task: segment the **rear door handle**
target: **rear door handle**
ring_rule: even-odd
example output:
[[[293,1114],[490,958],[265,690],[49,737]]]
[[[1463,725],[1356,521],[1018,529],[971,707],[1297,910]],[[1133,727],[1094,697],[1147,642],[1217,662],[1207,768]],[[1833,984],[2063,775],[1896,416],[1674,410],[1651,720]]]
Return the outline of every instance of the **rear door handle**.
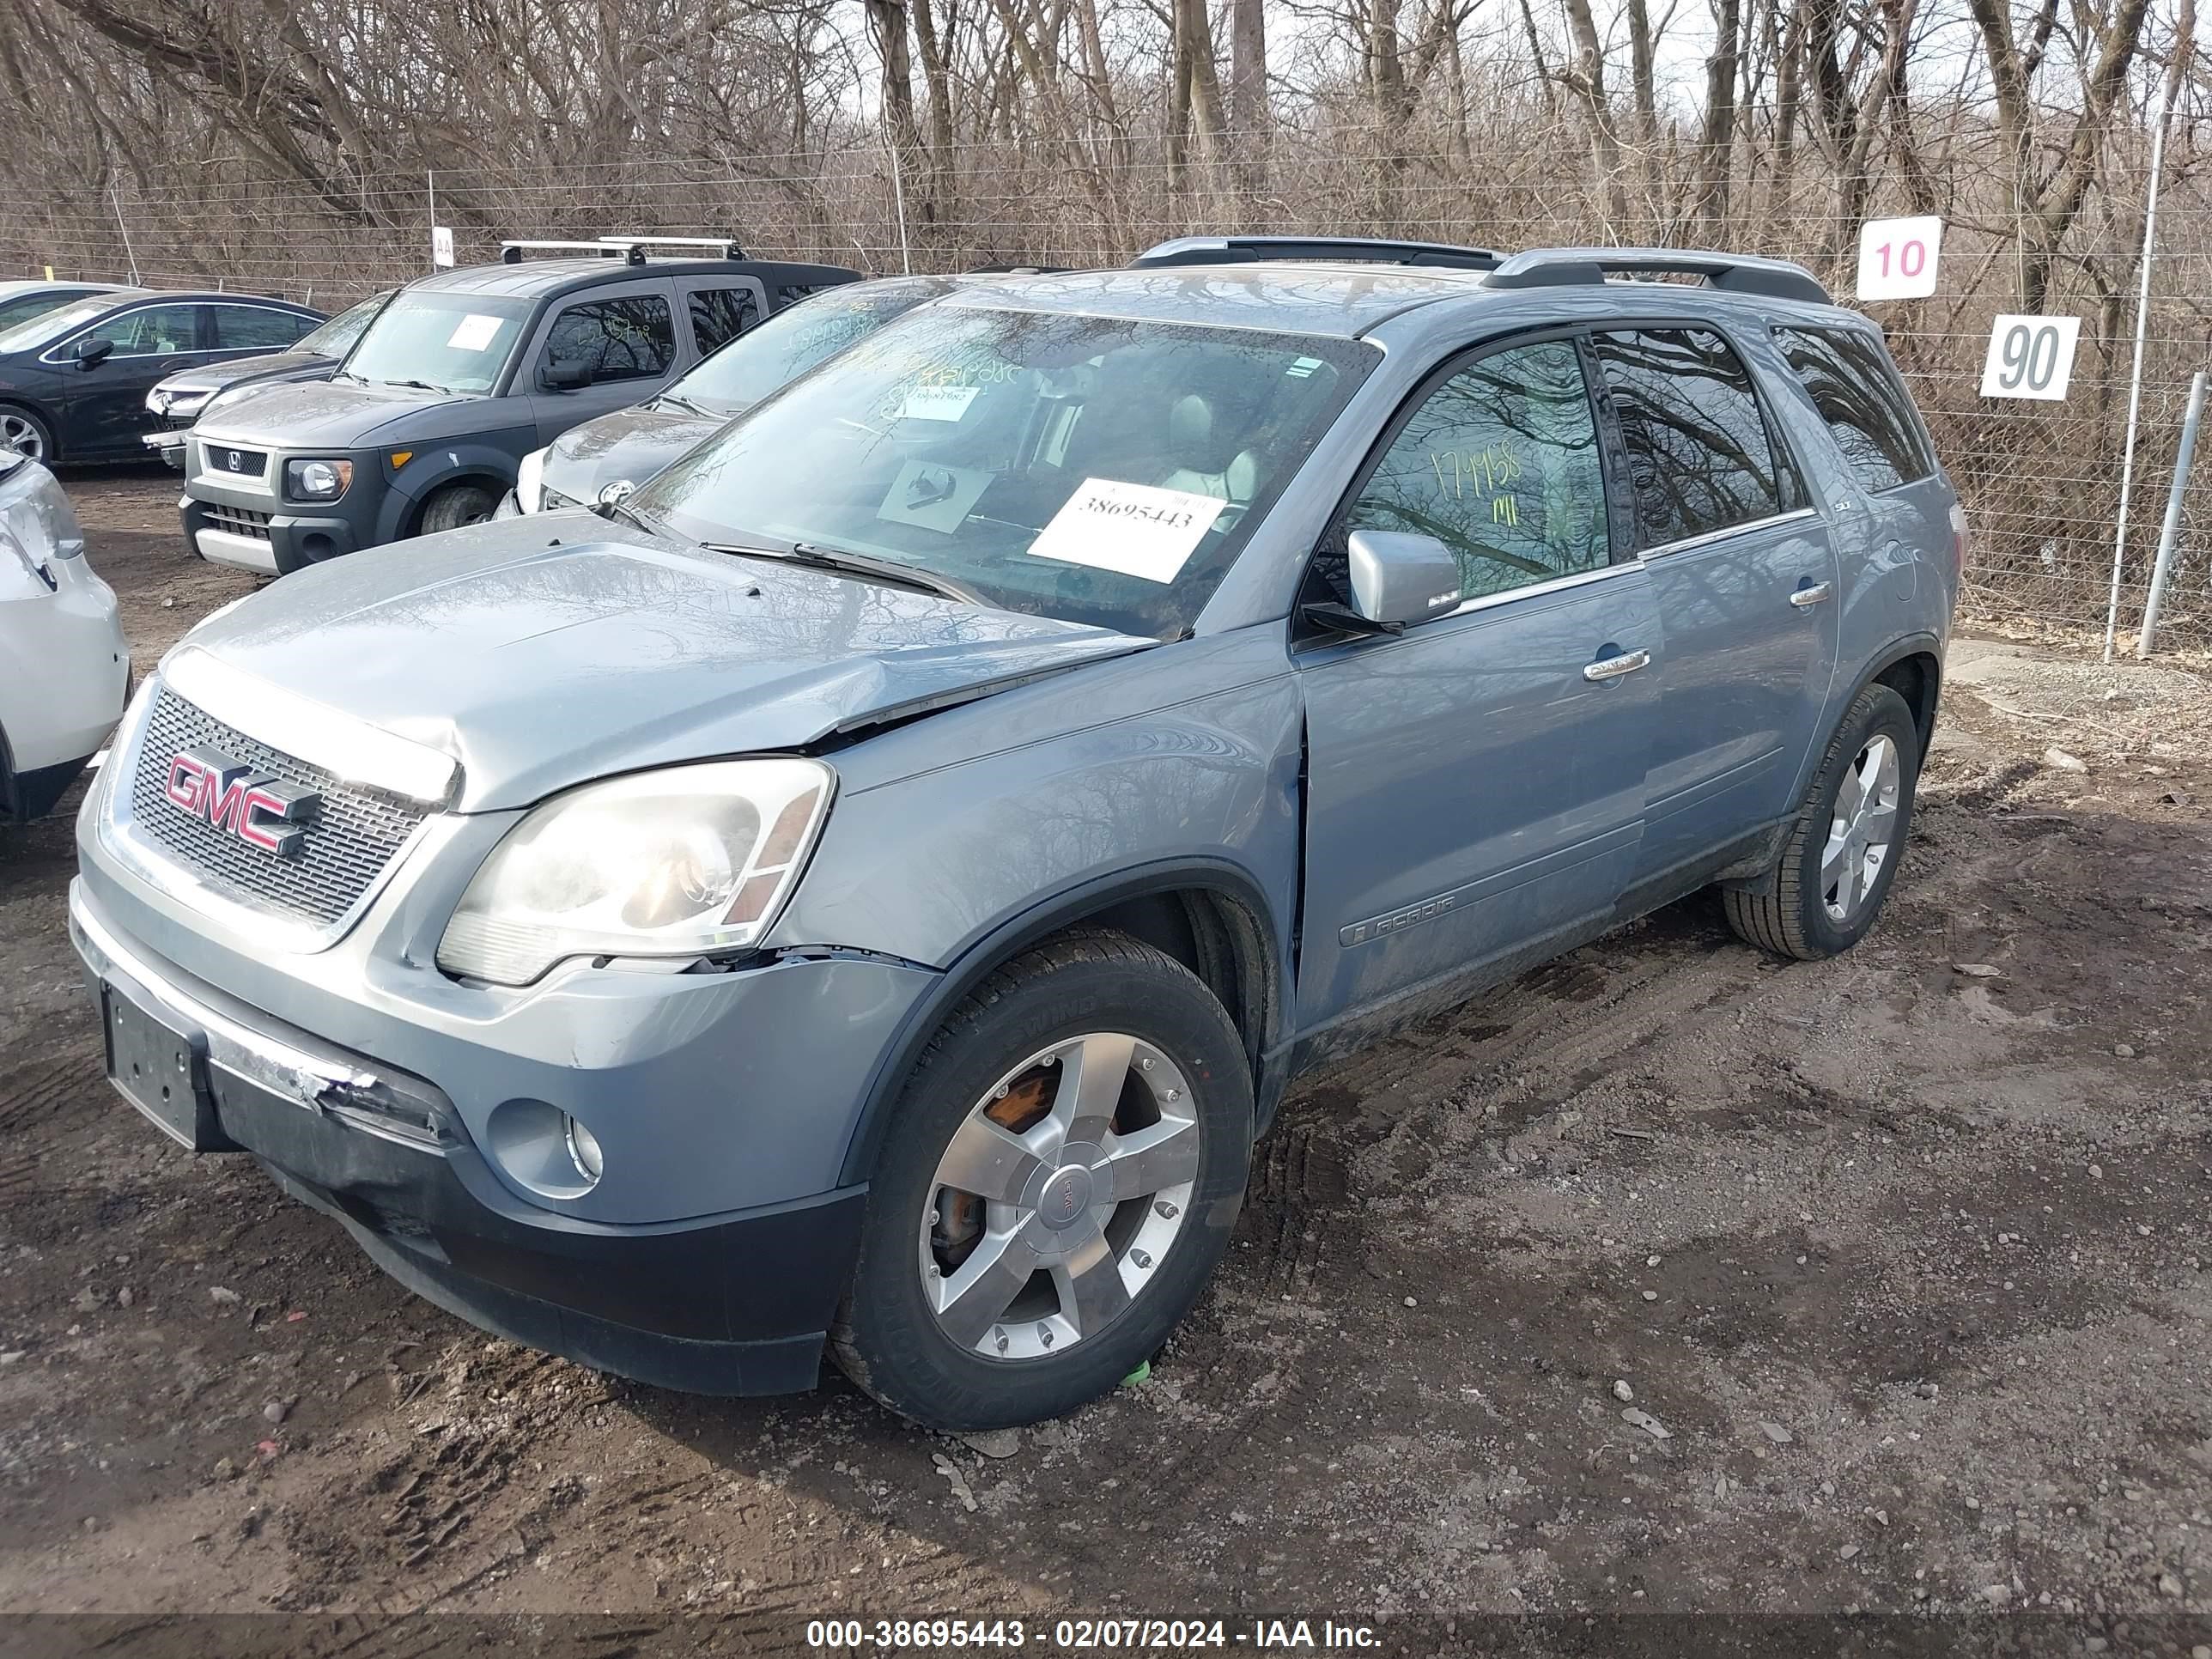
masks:
[[[1651,659],[1649,650],[1638,649],[1601,659],[1586,665],[1583,671],[1583,678],[1592,682],[1602,682],[1617,678],[1648,666]]]
[[[1832,596],[1832,583],[1822,582],[1799,587],[1790,593],[1789,599],[1791,605],[1802,609],[1821,603]]]

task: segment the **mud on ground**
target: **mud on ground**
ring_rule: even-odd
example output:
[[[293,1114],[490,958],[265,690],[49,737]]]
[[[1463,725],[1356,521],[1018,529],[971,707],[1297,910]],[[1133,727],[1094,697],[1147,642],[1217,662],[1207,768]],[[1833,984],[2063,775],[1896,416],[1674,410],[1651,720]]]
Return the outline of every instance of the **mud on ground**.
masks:
[[[243,1162],[176,1152],[110,1093],[64,927],[69,822],[0,833],[0,1609],[710,1610],[780,1649],[811,1615],[844,1613],[1923,1610],[2050,1606],[2120,1620],[2212,1603],[2212,1280],[2206,1203],[2212,1130],[2212,700],[2197,678],[1964,645],[1901,878],[1880,928],[1844,960],[1784,967],[1736,944],[1708,900],[1681,903],[1298,1087],[1267,1143],[1228,1265],[1149,1380],[1068,1419],[979,1447],[906,1427],[830,1376],[811,1397],[721,1403],[655,1392],[489,1339],[404,1293]],[[200,613],[252,584],[183,554],[167,476],[72,478],[98,568],[120,591],[142,668]]]

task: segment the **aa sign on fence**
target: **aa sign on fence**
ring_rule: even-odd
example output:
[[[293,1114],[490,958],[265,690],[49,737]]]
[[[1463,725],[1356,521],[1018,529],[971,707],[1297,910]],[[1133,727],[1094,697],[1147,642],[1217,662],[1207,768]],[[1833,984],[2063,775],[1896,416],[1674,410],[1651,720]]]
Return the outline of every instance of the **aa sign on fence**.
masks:
[[[1981,397],[2061,401],[2066,394],[2081,320],[2074,316],[2001,314],[1995,319],[1988,347],[1980,389]]]
[[[1936,292],[1937,267],[1942,228],[1941,216],[1928,216],[1869,221],[1863,226],[1860,241],[1856,294],[1862,300],[1929,297]]]
[[[453,234],[450,227],[434,226],[432,231],[432,252],[434,266],[441,269],[452,268],[456,264]]]

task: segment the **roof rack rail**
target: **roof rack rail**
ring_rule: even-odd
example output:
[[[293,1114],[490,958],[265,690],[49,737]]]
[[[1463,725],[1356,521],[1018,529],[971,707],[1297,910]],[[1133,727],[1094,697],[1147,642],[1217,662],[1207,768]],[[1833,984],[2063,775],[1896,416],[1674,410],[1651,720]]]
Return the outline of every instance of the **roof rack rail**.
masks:
[[[598,239],[600,243],[630,250],[648,246],[680,246],[716,250],[711,257],[740,260],[746,256],[738,243],[729,237],[700,237],[642,235],[607,235]]]
[[[1733,293],[1821,305],[1834,303],[1823,284],[1805,267],[1788,261],[1709,251],[1646,248],[1558,247],[1527,250],[1505,260],[1487,276],[1488,287],[1514,289],[1603,283],[1609,273],[1662,272],[1699,275],[1716,289]]]
[[[1325,260],[1492,270],[1506,256],[1483,247],[1379,239],[1241,235],[1221,237],[1183,237],[1160,243],[1129,262],[1131,268],[1140,269],[1279,260]]]
[[[520,264],[526,252],[586,252],[605,258],[622,258],[624,249],[599,241],[560,240],[505,240],[501,243],[501,260],[502,264]],[[642,263],[641,254],[631,263]]]

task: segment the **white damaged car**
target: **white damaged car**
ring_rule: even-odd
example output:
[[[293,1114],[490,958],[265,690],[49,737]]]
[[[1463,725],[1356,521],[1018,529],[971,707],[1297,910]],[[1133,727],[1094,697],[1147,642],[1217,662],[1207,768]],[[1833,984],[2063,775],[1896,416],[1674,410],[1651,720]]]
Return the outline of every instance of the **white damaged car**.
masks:
[[[49,812],[105,741],[122,712],[130,684],[131,660],[112,590],[90,570],[76,514],[58,482],[43,464],[0,447],[0,818],[22,822]]]

